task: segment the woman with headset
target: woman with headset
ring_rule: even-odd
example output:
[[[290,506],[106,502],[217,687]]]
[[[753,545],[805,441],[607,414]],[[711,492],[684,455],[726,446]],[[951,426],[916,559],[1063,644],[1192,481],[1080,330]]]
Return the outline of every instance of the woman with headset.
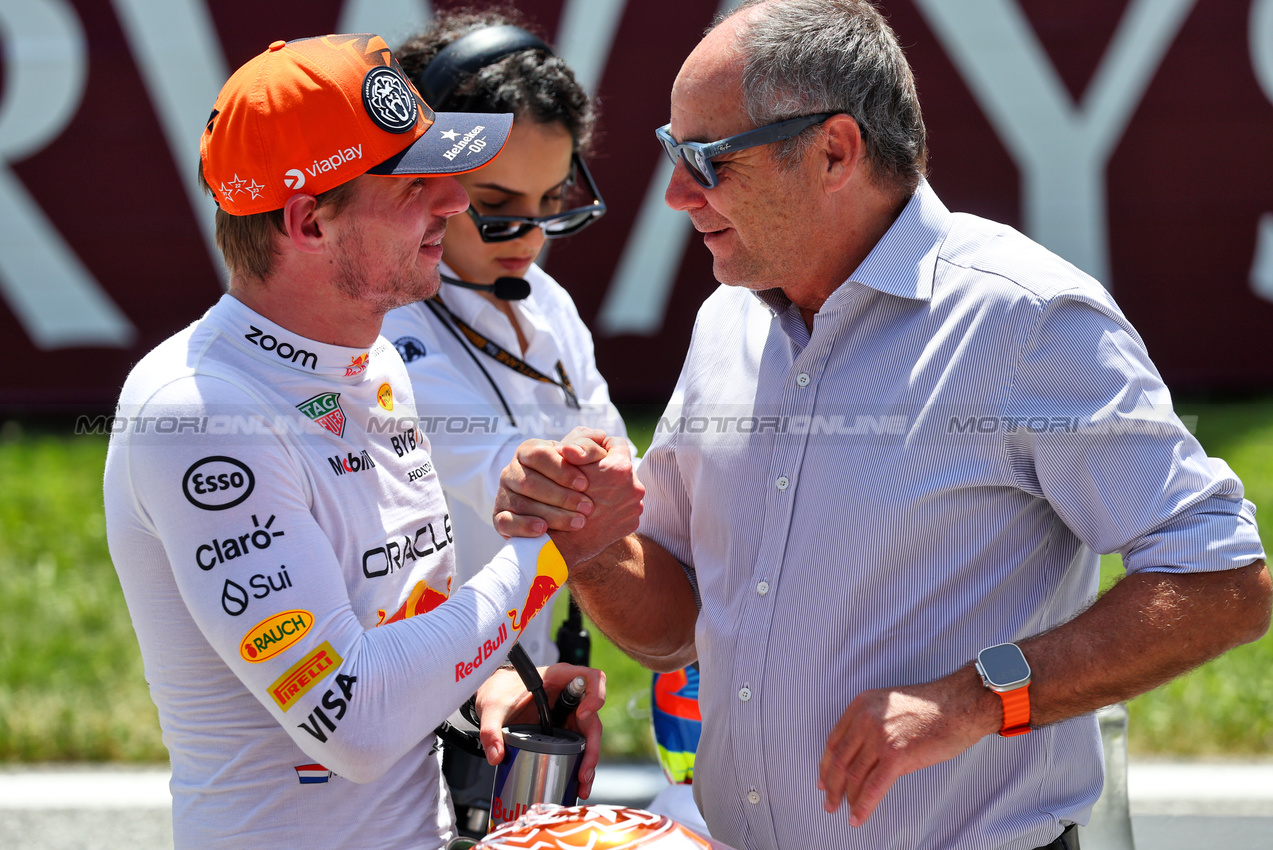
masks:
[[[404,69],[444,125],[447,111],[514,113],[514,127],[502,152],[486,169],[457,177],[469,194],[470,209],[450,220],[443,240],[442,283],[438,297],[389,312],[381,330],[405,361],[433,459],[446,492],[457,556],[457,582],[466,581],[485,565],[504,543],[490,523],[500,473],[522,441],[531,437],[560,438],[577,425],[588,425],[622,437],[627,433],[595,363],[592,339],[567,292],[535,263],[548,241],[576,234],[605,213],[605,206],[584,162],[595,122],[595,107],[566,64],[508,13],[439,14],[432,26],[394,51]],[[558,660],[549,616],[536,617],[519,640],[538,666]],[[457,155],[480,138],[456,133]],[[458,808],[464,796],[452,778]]]
[[[491,515],[500,473],[522,441],[531,437],[560,438],[577,425],[588,425],[618,436],[627,433],[595,363],[592,339],[567,292],[535,263],[548,241],[578,233],[606,211],[584,160],[595,121],[594,106],[565,63],[542,41],[515,24],[507,13],[488,13],[440,14],[430,28],[394,51],[404,69],[443,123],[447,111],[514,113],[514,127],[500,156],[484,170],[458,176],[471,199],[468,212],[450,219],[443,242],[442,283],[438,297],[389,312],[382,330],[406,361],[434,461],[447,494],[459,562],[457,580],[466,580],[487,563],[505,542],[491,529]],[[521,642],[538,665],[555,662],[558,653],[548,634],[551,618],[546,617],[536,634],[522,633]]]

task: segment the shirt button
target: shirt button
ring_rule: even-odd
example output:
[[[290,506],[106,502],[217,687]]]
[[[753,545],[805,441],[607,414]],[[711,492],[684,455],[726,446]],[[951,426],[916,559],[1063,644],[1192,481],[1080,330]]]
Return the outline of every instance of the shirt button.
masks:
[[[748,792],[747,796],[748,802],[754,805],[758,804],[760,801],[760,795],[758,791],[753,789]]]
[[[748,687],[744,687],[739,690],[738,695],[740,700],[745,702],[750,700],[752,693]]]
[[[806,373],[801,372],[797,377],[796,381],[799,387],[807,387],[811,382],[810,376]]]
[[[762,596],[766,595],[769,591],[770,587],[768,581],[760,581],[756,587],[756,591],[758,595]]]
[[[784,491],[789,487],[789,478],[785,476],[781,476],[777,478],[775,483],[777,488]]]

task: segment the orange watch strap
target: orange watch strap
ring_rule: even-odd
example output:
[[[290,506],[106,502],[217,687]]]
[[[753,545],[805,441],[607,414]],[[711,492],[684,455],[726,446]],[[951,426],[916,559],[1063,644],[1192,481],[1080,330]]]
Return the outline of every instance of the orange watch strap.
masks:
[[[1002,701],[1004,718],[999,734],[1004,737],[1026,734],[1032,730],[1029,724],[1031,712],[1029,694],[1029,683],[1021,687],[1008,692],[996,692]]]

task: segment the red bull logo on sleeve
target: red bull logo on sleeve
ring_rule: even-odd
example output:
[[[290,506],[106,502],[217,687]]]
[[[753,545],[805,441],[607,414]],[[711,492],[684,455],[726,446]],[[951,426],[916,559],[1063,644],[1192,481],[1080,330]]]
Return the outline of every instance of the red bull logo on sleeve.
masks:
[[[506,612],[512,621],[511,629],[519,633],[527,624],[548,602],[556,591],[565,584],[568,576],[568,569],[563,558],[554,543],[550,539],[540,550],[537,560],[537,572],[520,611],[516,609]]]
[[[497,652],[504,644],[508,638],[509,632],[507,624],[501,624],[494,638],[484,641],[471,661],[456,662],[455,671],[455,681],[458,682],[470,675],[479,668],[481,664]]]
[[[386,617],[386,612],[382,608],[378,612],[379,619],[377,626],[404,620],[434,610],[449,598],[452,582],[452,577],[447,577],[446,592],[440,592],[431,588],[426,581],[419,581],[414,587],[406,600],[393,615]]]

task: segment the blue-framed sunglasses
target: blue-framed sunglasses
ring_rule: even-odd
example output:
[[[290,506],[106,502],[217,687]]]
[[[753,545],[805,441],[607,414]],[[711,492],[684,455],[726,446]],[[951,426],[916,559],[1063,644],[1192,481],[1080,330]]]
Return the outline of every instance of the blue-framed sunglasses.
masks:
[[[569,180],[572,188],[576,181],[576,175],[581,175],[592,200],[588,204],[551,215],[538,217],[496,216],[485,216],[478,214],[470,203],[467,212],[477,227],[481,239],[487,243],[509,241],[521,238],[537,227],[542,228],[547,239],[554,239],[574,235],[605,214],[607,208],[591,175],[583,161],[577,154],[572,156],[572,174]]]
[[[674,164],[680,159],[684,162],[693,178],[704,188],[715,188],[719,183],[711,158],[727,153],[760,146],[792,138],[807,128],[824,121],[838,113],[823,113],[789,119],[755,129],[714,142],[676,142],[670,134],[670,123],[654,131],[665,151]]]

